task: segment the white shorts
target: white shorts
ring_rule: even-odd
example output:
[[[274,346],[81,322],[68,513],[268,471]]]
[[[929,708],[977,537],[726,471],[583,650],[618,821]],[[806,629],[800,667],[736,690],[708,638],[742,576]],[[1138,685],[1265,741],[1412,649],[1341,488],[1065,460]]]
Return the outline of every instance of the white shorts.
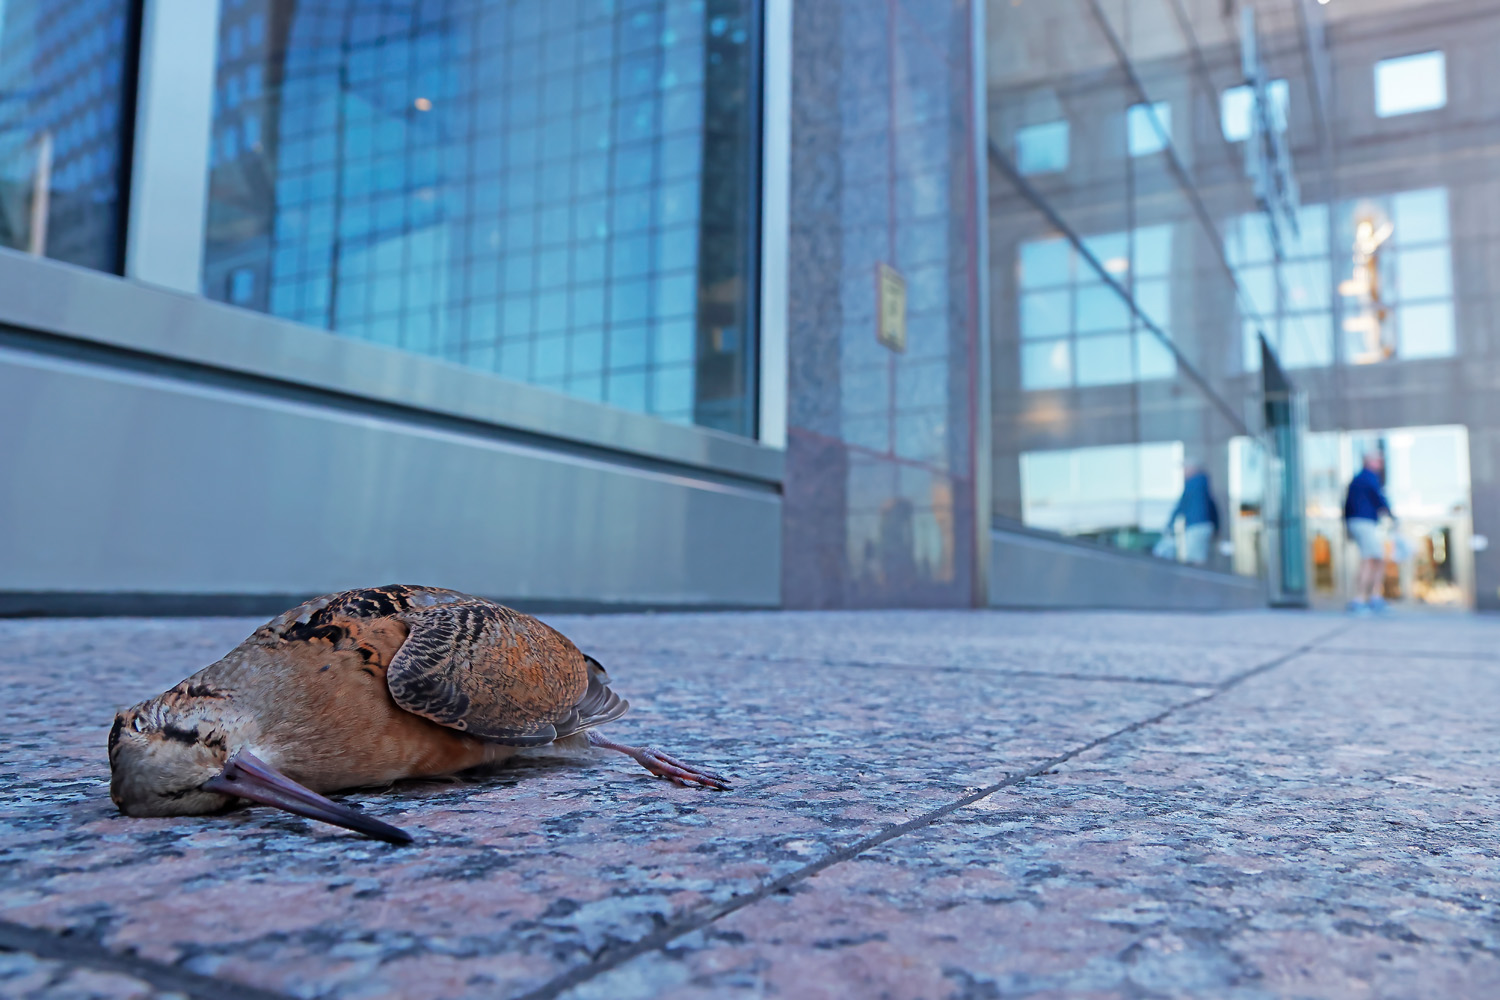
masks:
[[[1210,521],[1186,526],[1184,533],[1184,562],[1201,566],[1208,562],[1210,546],[1214,533],[1214,526]]]
[[[1362,559],[1384,559],[1385,555],[1384,539],[1376,521],[1364,518],[1350,518],[1345,522],[1350,539],[1356,543]]]

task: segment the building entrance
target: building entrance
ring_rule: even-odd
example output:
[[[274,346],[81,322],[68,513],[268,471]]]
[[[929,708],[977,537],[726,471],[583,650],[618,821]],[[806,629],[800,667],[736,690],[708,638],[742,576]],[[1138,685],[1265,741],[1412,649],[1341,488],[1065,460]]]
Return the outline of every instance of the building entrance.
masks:
[[[1346,487],[1368,452],[1379,451],[1385,456],[1385,493],[1400,524],[1385,536],[1386,560],[1384,596],[1393,605],[1471,608],[1474,602],[1472,524],[1467,429],[1461,426],[1431,426],[1362,431],[1309,432],[1304,443],[1304,478],[1306,486],[1309,589],[1314,607],[1339,607],[1353,596],[1359,557],[1343,526],[1342,510]]]

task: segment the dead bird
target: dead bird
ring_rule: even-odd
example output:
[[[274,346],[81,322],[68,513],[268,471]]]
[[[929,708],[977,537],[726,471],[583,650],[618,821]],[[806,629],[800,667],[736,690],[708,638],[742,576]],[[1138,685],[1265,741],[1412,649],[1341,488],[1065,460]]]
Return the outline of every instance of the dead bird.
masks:
[[[449,590],[399,585],[329,594],[291,609],[261,627],[227,655],[167,691],[118,714],[108,739],[112,800],[129,816],[171,816],[213,813],[242,798],[396,843],[410,843],[410,835],[318,793],[444,775],[506,759],[523,749],[554,744],[602,747],[627,754],[656,776],[727,791],[728,780],[655,749],[614,744],[594,729],[624,715],[629,704],[610,689],[606,670],[561,634],[536,619],[487,600]]]

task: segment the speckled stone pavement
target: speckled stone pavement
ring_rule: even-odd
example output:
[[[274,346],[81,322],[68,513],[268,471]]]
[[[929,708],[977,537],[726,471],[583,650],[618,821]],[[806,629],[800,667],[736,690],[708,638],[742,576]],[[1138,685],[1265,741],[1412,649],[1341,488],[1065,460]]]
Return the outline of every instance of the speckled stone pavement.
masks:
[[[1309,614],[1176,615],[875,612],[672,615],[551,619],[604,662],[633,710],[609,735],[662,747],[737,777],[729,794],[682,788],[652,778],[621,755],[527,761],[467,782],[415,783],[346,797],[417,835],[415,846],[397,848],[263,808],[179,821],[123,819],[108,802],[105,738],[115,708],[155,693],[224,652],[259,622],[241,619],[0,621],[0,996],[25,997],[653,998],[722,997],[1500,997],[1500,775],[1500,621],[1457,617],[1360,621]]]

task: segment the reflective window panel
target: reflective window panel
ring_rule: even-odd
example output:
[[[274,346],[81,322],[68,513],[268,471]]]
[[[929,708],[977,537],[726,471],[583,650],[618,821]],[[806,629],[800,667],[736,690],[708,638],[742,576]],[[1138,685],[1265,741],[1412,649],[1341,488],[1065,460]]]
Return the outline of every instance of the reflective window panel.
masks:
[[[993,147],[989,186],[992,335],[991,504],[996,526],[1050,530],[1078,540],[1226,572],[1262,573],[1263,501],[1242,492],[1229,504],[1242,472],[1277,469],[1261,445],[1258,376],[1247,377],[1240,362],[1239,278],[1255,266],[1256,296],[1274,312],[1278,272],[1272,248],[1229,264],[1221,257],[1235,216],[1258,205],[1245,165],[1253,102],[1244,82],[1235,18],[1224,18],[1221,3],[1186,4],[1163,0],[1098,3],[1087,0],[989,4],[986,111],[990,135],[1011,140]],[[1301,162],[1306,88],[1294,47],[1266,32],[1264,74],[1273,117]],[[1067,167],[1027,184],[1030,131],[1040,123],[1062,122],[1071,130]],[[1299,257],[1286,268],[1306,315],[1332,298],[1331,274],[1318,283],[1315,268]],[[1323,270],[1329,271],[1327,221],[1320,236]],[[1229,445],[1236,434],[1249,439],[1238,452]]]
[[[1143,103],[1130,106],[1127,113],[1127,132],[1129,153],[1133,157],[1144,156],[1164,151],[1172,139],[1171,105],[1163,100],[1147,104]]]
[[[1015,137],[1016,161],[1021,173],[1028,175],[1066,171],[1069,163],[1069,124],[1065,119],[1027,126],[1017,130]]]
[[[1447,188],[1438,187],[1354,200],[1343,205],[1336,245],[1349,253],[1337,288],[1342,297],[1345,359],[1352,364],[1373,364],[1390,359],[1405,360],[1453,356],[1456,350],[1453,292],[1453,269]]]
[[[1184,481],[1185,451],[1181,441],[1154,442],[1023,452],[1020,457],[1023,520],[1028,525],[1139,551],[1151,549],[1181,495]]]
[[[1019,331],[1021,338],[1021,385],[1025,390],[1118,384],[1174,377],[1177,361],[1160,337],[1137,318],[1126,299],[1064,237],[1053,237],[1020,243],[1018,257]],[[1085,238],[1084,247],[1119,287],[1132,290],[1139,310],[1165,335],[1171,337],[1171,281],[1173,225],[1163,224]]]
[[[1237,142],[1247,140],[1252,133],[1252,118],[1255,106],[1253,89],[1248,85],[1240,85],[1225,90],[1221,95],[1221,128],[1226,141]],[[1290,98],[1289,84],[1285,78],[1269,81],[1266,88],[1271,107],[1272,127],[1279,132],[1285,132]]]
[[[213,297],[360,338],[671,420],[754,433],[756,158],[753,0],[551,0],[535,3],[424,0],[371,4],[348,0],[223,0],[204,284]]]
[[[0,245],[104,271],[118,271],[122,262],[124,146],[133,91],[127,80],[133,58],[136,5],[128,0],[0,0]]]
[[[1259,335],[1263,330],[1284,367],[1296,369],[1332,365],[1334,358],[1331,267],[1329,254],[1327,205],[1300,206],[1296,216],[1296,230],[1283,233],[1282,256],[1278,262],[1268,217],[1262,212],[1247,213],[1230,220],[1225,229],[1225,249],[1241,293],[1243,366],[1247,372],[1260,369]]]
[[[1447,104],[1446,61],[1443,51],[1433,51],[1379,61],[1375,68],[1376,113],[1382,118],[1441,108]]]

